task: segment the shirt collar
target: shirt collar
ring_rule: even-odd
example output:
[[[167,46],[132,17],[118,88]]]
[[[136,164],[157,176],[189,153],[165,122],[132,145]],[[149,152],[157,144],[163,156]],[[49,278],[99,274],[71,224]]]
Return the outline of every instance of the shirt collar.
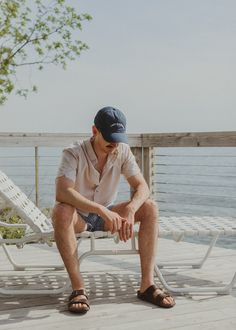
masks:
[[[89,158],[93,164],[94,165],[96,165],[98,161],[96,154],[92,146],[91,141],[91,137],[90,139],[84,140],[84,144],[89,157]],[[109,154],[108,156],[107,163],[112,163],[116,160],[119,153],[119,146],[115,153]]]
[[[93,164],[93,165],[97,164],[97,157],[91,143],[91,139],[88,139],[84,141],[84,144],[89,157],[89,158]]]

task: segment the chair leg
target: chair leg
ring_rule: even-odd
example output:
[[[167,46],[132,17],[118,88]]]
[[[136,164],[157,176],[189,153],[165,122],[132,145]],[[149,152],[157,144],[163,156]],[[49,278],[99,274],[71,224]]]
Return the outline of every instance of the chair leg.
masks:
[[[173,293],[180,294],[195,293],[193,292],[202,293],[209,293],[226,294],[230,294],[236,282],[236,271],[232,279],[227,285],[223,286],[215,286],[209,287],[211,286],[197,287],[187,287],[177,288],[172,286],[168,284],[163,275],[160,269],[160,268],[169,267],[173,268],[175,267],[177,268],[185,266],[189,266],[195,269],[197,268],[201,268],[209,256],[220,234],[216,234],[212,239],[206,253],[200,262],[192,264],[193,263],[185,263],[181,262],[171,263],[166,263],[155,265],[154,271],[165,289]]]
[[[62,270],[64,269],[64,265],[63,264],[59,265],[55,265],[35,264],[20,264],[15,261],[12,255],[9,250],[5,244],[2,244],[3,251],[4,251],[6,255],[8,260],[16,271],[22,271],[26,269],[37,269],[41,268],[43,269],[47,269],[51,268],[57,270]]]
[[[164,268],[186,267],[190,267],[194,269],[200,269],[208,258],[213,248],[214,247],[219,236],[219,234],[216,234],[211,240],[211,241],[205,254],[202,259],[198,262],[194,263],[187,262],[183,262],[179,261],[180,262],[174,262],[158,263],[158,265],[159,269]]]
[[[66,280],[66,282],[61,288],[53,289],[54,288],[48,289],[10,289],[0,288],[0,295],[58,295],[64,292],[68,288],[70,284],[69,280]]]
[[[179,294],[194,293],[194,292],[201,293],[209,293],[226,294],[230,294],[236,282],[236,271],[232,279],[227,285],[223,286],[215,286],[209,287],[211,286],[201,287],[192,287],[176,288],[168,284],[158,266],[156,264],[155,267],[155,272],[161,283],[165,289],[173,293]]]
[[[135,244],[135,237],[132,238],[131,243],[131,247],[132,248],[123,250],[119,249],[108,250],[98,249],[95,246],[95,241],[96,239],[94,235],[92,235],[89,237],[90,241],[90,250],[86,252],[85,252],[79,256],[79,263],[81,264],[84,259],[89,256],[94,255],[128,255],[139,254],[139,252]],[[78,245],[81,243],[81,240],[79,240]]]

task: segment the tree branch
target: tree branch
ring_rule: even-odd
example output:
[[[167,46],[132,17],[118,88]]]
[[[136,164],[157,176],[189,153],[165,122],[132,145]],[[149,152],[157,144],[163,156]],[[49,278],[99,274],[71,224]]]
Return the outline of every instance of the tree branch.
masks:
[[[39,60],[41,61],[27,62],[19,64],[16,64],[15,62],[14,66],[18,66],[16,67],[29,65],[44,64],[52,64],[53,62],[53,60],[49,61]]]
[[[40,37],[32,39],[29,39],[33,34],[35,30],[33,30],[30,36],[11,56],[9,56],[9,59],[13,58],[18,52],[28,44],[33,42],[35,41],[44,40],[46,36],[47,37],[48,37],[53,34],[58,32],[60,30],[65,26],[67,25],[65,24],[62,25],[44,36],[45,37]]]

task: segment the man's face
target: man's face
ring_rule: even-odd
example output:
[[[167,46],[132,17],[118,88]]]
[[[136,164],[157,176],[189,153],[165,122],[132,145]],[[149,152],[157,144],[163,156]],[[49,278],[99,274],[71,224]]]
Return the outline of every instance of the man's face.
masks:
[[[112,153],[116,151],[118,147],[118,143],[110,142],[106,141],[103,137],[101,133],[102,132],[98,132],[98,139],[99,145],[102,151],[106,153]]]

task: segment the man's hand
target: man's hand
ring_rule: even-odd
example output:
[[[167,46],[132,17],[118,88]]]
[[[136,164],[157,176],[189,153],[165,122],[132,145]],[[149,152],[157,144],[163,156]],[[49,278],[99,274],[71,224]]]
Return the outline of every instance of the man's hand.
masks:
[[[122,211],[122,216],[115,212],[103,207],[99,215],[104,219],[105,225],[105,230],[109,231],[113,234],[118,231],[120,240],[125,242],[133,236],[134,219],[135,211],[127,205]]]
[[[100,216],[104,219],[105,225],[105,229],[109,231],[113,234],[121,229],[123,221],[124,223],[125,221],[125,219],[121,217],[118,213],[112,211],[106,208],[104,208],[101,213]]]
[[[119,234],[120,240],[125,242],[133,236],[134,218],[135,213],[134,210],[130,209],[128,205],[127,205],[122,213],[124,220],[122,221],[122,225],[119,231]]]

